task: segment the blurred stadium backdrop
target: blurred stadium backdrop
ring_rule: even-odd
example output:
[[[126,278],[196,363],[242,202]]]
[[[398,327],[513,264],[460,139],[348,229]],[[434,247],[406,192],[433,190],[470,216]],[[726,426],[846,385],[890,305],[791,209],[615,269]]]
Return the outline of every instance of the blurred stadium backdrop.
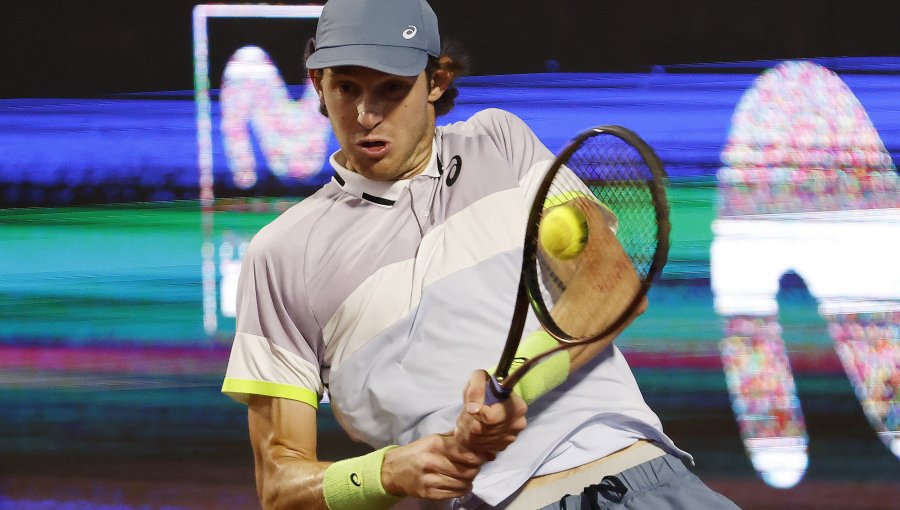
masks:
[[[900,57],[830,58],[657,66],[633,73],[545,73],[472,76],[461,80],[458,107],[439,122],[454,122],[488,106],[506,109],[522,117],[553,151],[585,127],[615,123],[634,130],[656,149],[668,170],[673,232],[669,263],[651,295],[651,309],[617,342],[632,365],[646,398],[677,443],[697,457],[698,473],[745,508],[895,508],[900,494],[900,236]],[[194,90],[119,94],[88,98],[0,98],[0,406],[0,508],[252,508],[256,506],[244,409],[218,393],[234,329],[234,298],[242,253],[254,232],[331,177],[327,156],[338,147],[309,87],[286,81],[276,61],[248,35],[246,43],[217,50],[215,35],[229,29],[228,19],[278,19],[312,35],[318,6],[207,6],[194,9]],[[324,404],[321,414],[321,456],[334,458],[366,450],[343,436]]]

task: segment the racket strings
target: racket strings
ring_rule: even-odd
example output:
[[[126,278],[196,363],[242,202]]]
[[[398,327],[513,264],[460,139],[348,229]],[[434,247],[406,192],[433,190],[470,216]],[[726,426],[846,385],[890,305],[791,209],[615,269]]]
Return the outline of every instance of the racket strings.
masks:
[[[631,265],[641,286],[647,285],[656,255],[659,234],[654,199],[650,186],[655,174],[635,147],[614,135],[599,135],[586,139],[559,169],[551,182],[544,204],[546,213],[550,207],[584,199],[599,202],[599,208]],[[575,340],[598,335],[615,321],[643,290],[636,288],[634,282],[624,286],[622,275],[631,271],[626,267],[592,272],[598,276],[586,277],[581,271],[581,264],[603,264],[607,261],[580,255],[571,260],[561,261],[539,250],[535,259],[540,297],[539,307],[544,308],[563,333]],[[585,278],[595,279],[590,284],[592,292],[583,292]],[[559,302],[567,312],[553,312]],[[567,299],[563,298],[570,288],[574,289]],[[616,287],[628,286],[627,292]],[[634,277],[623,279],[635,282]],[[599,235],[590,230],[588,235]],[[571,299],[576,294],[581,297]]]
[[[552,305],[567,288],[567,283],[572,277],[577,267],[577,260],[571,263],[562,263],[539,249],[536,255],[540,289],[543,300],[548,306]],[[551,207],[562,205],[581,198],[595,199],[593,192],[570,168],[562,167],[558,171],[550,185],[544,204],[546,213]]]
[[[655,257],[659,233],[653,196],[649,185],[653,178],[653,173],[646,161],[634,146],[617,137],[600,135],[591,138],[570,157],[568,165],[587,183],[595,197],[613,211],[621,228],[617,233],[617,237],[641,279],[647,278]]]

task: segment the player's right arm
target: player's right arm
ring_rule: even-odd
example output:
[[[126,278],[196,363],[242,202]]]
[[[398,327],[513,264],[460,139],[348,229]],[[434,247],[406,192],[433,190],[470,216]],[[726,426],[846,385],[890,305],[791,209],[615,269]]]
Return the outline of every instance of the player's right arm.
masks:
[[[326,472],[334,463],[318,461],[317,454],[316,409],[307,404],[293,400],[263,396],[252,396],[249,401],[248,416],[250,437],[255,459],[255,474],[259,499],[264,509],[330,510],[324,494],[331,489],[332,510],[340,510],[359,507],[358,503],[349,503],[345,506],[335,502],[334,488],[326,485]],[[405,496],[427,499],[444,499],[462,496],[471,490],[472,481],[488,457],[461,448],[452,434],[432,434],[406,445],[387,450],[380,467],[381,487],[390,497],[377,497],[364,508],[388,508],[393,502]],[[353,463],[358,459],[343,461]]]
[[[325,500],[322,485],[323,475],[329,463],[319,462],[316,455],[317,436],[316,429],[316,409],[308,404],[293,400],[263,396],[251,396],[248,403],[248,425],[255,463],[255,475],[258,497],[264,509],[285,508],[303,508],[311,510],[328,510]]]

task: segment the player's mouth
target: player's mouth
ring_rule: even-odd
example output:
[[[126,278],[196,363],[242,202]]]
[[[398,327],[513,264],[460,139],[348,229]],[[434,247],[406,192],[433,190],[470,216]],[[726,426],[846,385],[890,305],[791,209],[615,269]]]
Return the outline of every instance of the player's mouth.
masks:
[[[389,142],[381,139],[370,138],[362,140],[357,143],[357,147],[366,155],[373,158],[383,157],[388,151],[390,147]]]

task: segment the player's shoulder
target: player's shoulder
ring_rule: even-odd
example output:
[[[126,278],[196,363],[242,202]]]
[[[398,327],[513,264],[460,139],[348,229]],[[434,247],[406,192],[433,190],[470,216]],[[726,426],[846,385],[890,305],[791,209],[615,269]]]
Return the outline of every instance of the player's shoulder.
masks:
[[[464,133],[467,131],[475,133],[488,133],[507,130],[527,128],[523,120],[516,115],[509,111],[497,108],[489,108],[478,111],[467,119],[444,126],[443,129],[448,132]]]
[[[462,139],[469,140],[476,139],[480,140],[477,146],[492,146],[504,151],[516,141],[526,141],[534,138],[533,133],[528,125],[520,118],[511,112],[497,108],[489,108],[477,112],[465,120],[444,126],[440,130],[440,135],[443,140],[458,140]]]
[[[268,256],[284,252],[289,252],[304,245],[312,227],[334,200],[334,194],[327,185],[293,205],[263,227],[253,237],[247,252],[257,256],[264,254]]]
[[[512,112],[498,108],[486,108],[472,115],[471,119],[477,122],[485,123],[508,122],[522,122],[520,118]]]

